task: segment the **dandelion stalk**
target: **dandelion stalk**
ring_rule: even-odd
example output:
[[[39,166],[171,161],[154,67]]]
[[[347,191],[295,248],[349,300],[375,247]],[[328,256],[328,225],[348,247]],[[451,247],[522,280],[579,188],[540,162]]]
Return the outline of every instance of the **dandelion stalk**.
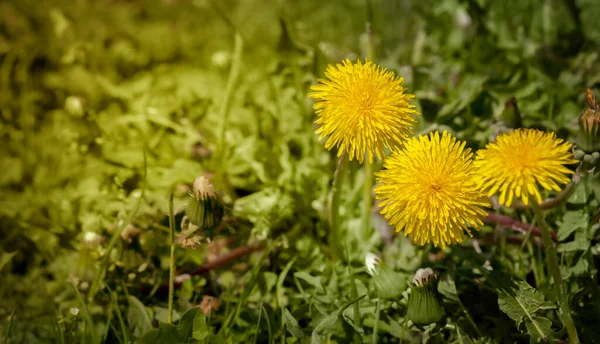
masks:
[[[171,324],[173,320],[173,306],[174,290],[175,268],[175,224],[173,200],[173,194],[171,191],[169,202],[169,216],[170,238],[170,244],[171,248],[170,253],[170,267],[169,284],[168,307],[168,323]]]
[[[363,234],[361,239],[368,240],[371,233],[371,222],[372,196],[371,197],[373,182],[373,164],[367,161],[366,161],[363,167],[365,176],[364,178],[363,199],[362,220],[362,224]]]
[[[550,234],[549,227],[546,221],[542,210],[535,199],[536,198],[531,197],[531,206],[534,212],[537,223],[541,230],[543,243],[545,248],[548,265],[548,268],[554,280],[554,286],[560,306],[560,310],[559,314],[563,323],[567,330],[569,338],[569,342],[573,344],[579,342],[577,333],[571,314],[568,297],[563,284],[558,261],[558,257],[552,240]]]
[[[338,258],[342,257],[341,238],[341,231],[339,213],[341,191],[345,174],[346,174],[348,160],[345,151],[339,158],[335,172],[329,202],[329,223],[330,227],[329,236],[329,243],[332,247],[334,256]]]
[[[362,239],[367,240],[371,233],[371,220],[372,197],[373,175],[373,164],[370,160],[365,161],[363,168],[364,170],[363,207],[362,212]],[[366,25],[367,45],[367,59],[370,61],[374,61],[374,46],[372,26],[372,5],[371,1],[367,1],[367,5],[368,13]]]

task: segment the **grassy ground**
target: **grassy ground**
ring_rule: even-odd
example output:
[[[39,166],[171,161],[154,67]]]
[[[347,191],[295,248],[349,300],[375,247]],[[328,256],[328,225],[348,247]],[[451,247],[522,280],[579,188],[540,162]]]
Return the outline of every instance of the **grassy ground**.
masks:
[[[600,181],[590,170],[599,162],[579,128],[579,118],[586,106],[585,91],[600,86],[600,5],[593,0],[419,1],[400,0],[270,1],[151,0],[147,1],[85,0],[19,1],[0,2],[0,316],[0,337],[7,343],[123,343],[139,341],[151,343],[208,342],[214,343],[373,342],[490,343],[565,342],[568,336],[561,322],[540,238],[529,228],[534,218],[532,210],[496,207],[484,227],[463,244],[443,249],[415,245],[401,234],[395,235],[374,209],[365,228],[364,203],[365,168],[352,161],[341,196],[342,245],[347,249],[344,259],[336,259],[329,240],[326,205],[336,164],[335,151],[328,152],[314,133],[314,113],[307,92],[328,64],[367,56],[370,42],[366,22],[371,23],[375,62],[403,77],[421,113],[415,134],[446,129],[473,149],[481,148],[498,134],[519,126],[551,131],[577,145],[586,167],[566,198],[545,215],[557,237],[560,266],[581,343],[600,343],[600,294],[596,264],[600,263],[598,212]],[[178,235],[193,181],[202,174],[213,182],[224,205],[223,224],[200,241],[175,246],[174,325],[167,325],[170,257],[169,194],[173,194],[173,224]],[[437,271],[445,315],[441,322],[421,327],[406,318],[410,282],[416,270],[425,266]],[[385,288],[365,270],[365,258],[369,252],[381,255],[383,263],[394,271],[393,283]]]

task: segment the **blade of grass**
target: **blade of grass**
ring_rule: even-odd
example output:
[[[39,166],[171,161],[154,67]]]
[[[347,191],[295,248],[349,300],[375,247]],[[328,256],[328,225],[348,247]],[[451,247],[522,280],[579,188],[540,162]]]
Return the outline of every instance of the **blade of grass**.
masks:
[[[280,274],[278,278],[276,286],[276,290],[277,296],[275,300],[276,302],[276,307],[282,307],[283,303],[283,285],[284,281],[292,266],[295,262],[296,261],[296,257],[293,258],[293,259],[288,262]]]
[[[349,272],[352,284],[351,293],[351,298],[354,299],[358,298],[358,293],[355,281],[352,267],[348,249],[347,243],[345,243],[346,258],[348,262],[348,264]],[[356,327],[362,327],[361,320],[360,309],[357,301],[355,304],[354,302],[354,323]]]
[[[114,315],[113,314],[113,308],[114,306],[112,302],[109,305],[107,321],[106,322],[107,324],[111,324]],[[108,335],[109,332],[111,327],[110,326],[106,326],[102,340],[103,343],[106,342]]]
[[[373,331],[373,344],[376,344],[378,341],[379,319],[380,321],[380,299],[379,290],[378,293],[376,304],[375,317],[375,321]]]
[[[455,327],[456,330],[458,339],[461,344],[464,344],[462,337],[462,335],[458,326]]]
[[[219,117],[221,120],[218,133],[219,144],[215,155],[218,159],[219,174],[221,178],[225,183],[225,187],[230,188],[226,178],[227,164],[227,141],[225,136],[229,123],[230,112],[233,95],[239,76],[244,44],[244,40],[240,32],[231,24],[235,31],[233,54],[233,58],[225,91],[223,95],[222,105],[219,110]],[[216,9],[220,8],[213,2],[211,2]],[[230,23],[225,15],[221,14],[223,18]]]
[[[259,315],[256,327],[256,331],[254,339],[254,344],[257,344],[258,337],[260,329],[260,324],[262,316],[262,313],[263,305],[261,302],[261,307],[259,313]]]
[[[71,288],[72,287],[81,306],[82,312],[85,320],[91,332],[92,342],[94,344],[98,344],[100,343],[100,339],[96,331],[95,325],[84,300],[79,292],[77,288],[74,284],[71,284]]]
[[[15,315],[15,311],[13,308],[13,310],[11,313],[11,314],[8,326],[6,330],[5,336],[5,340],[4,342],[8,344],[9,342],[10,335],[12,328],[14,320]]]
[[[117,329],[115,328],[114,324],[110,323],[110,327],[114,333],[117,333]],[[119,343],[120,344],[130,344],[128,343],[123,343],[122,339],[118,336],[116,337]]]
[[[169,199],[169,216],[170,238],[170,266],[169,285],[168,308],[168,323],[172,325],[173,315],[173,304],[174,290],[175,268],[175,224],[174,209],[173,192],[171,192]]]
[[[112,300],[111,304],[117,315],[123,336],[123,339],[124,343],[129,343],[129,339],[128,328],[126,327],[119,307],[118,300],[116,293],[113,291],[108,287],[107,287],[111,296],[111,300]]]
[[[284,319],[285,307],[281,307],[281,324],[280,329],[281,333],[280,342],[281,344],[285,344],[286,342],[286,338],[285,323]]]
[[[55,311],[53,314],[54,322],[53,322],[55,333],[57,339],[59,344],[63,344],[65,343],[64,334],[60,325],[57,314],[59,309],[55,309]],[[5,342],[8,343],[8,340]]]
[[[261,312],[264,312],[265,314],[265,320],[267,324],[268,338],[269,338],[268,341],[270,344],[274,343],[272,332],[272,329],[270,319],[263,305],[261,305]]]

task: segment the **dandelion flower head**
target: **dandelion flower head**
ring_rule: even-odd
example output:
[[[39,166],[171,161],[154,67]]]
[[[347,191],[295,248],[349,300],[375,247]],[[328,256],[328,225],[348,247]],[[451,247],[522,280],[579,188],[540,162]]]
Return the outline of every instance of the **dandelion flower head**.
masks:
[[[444,248],[450,244],[463,242],[466,237],[465,232],[471,236],[469,225],[475,228],[483,224],[481,218],[487,214],[480,206],[488,206],[489,202],[477,186],[477,178],[472,163],[472,154],[469,148],[465,149],[465,142],[458,141],[445,131],[441,136],[438,131],[426,136],[421,135],[407,140],[402,147],[394,151],[384,162],[385,169],[376,173],[378,185],[375,189],[377,199],[381,200],[381,213],[397,231],[402,231],[420,246],[432,241],[435,246]]]
[[[318,84],[313,86],[308,96],[315,99],[314,109],[318,117],[315,123],[320,125],[316,132],[322,139],[327,137],[325,147],[329,150],[335,146],[338,147],[338,158],[346,151],[350,160],[356,159],[362,163],[366,154],[370,163],[374,156],[382,160],[385,156],[385,148],[391,149],[400,144],[412,133],[412,126],[415,121],[414,116],[418,115],[414,105],[408,104],[415,96],[404,92],[403,78],[398,78],[391,72],[368,61],[363,64],[360,60],[354,65],[347,59],[341,64],[327,66],[325,74],[328,79],[319,79]]]
[[[559,184],[567,184],[570,180],[567,175],[574,173],[563,165],[576,163],[571,152],[572,144],[555,137],[555,133],[547,133],[533,129],[518,129],[498,137],[495,143],[489,143],[486,148],[478,151],[475,164],[479,174],[479,183],[489,196],[500,193],[499,203],[507,206],[511,205],[515,196],[527,205],[532,195],[539,204],[542,200],[538,184],[547,190],[561,191]]]

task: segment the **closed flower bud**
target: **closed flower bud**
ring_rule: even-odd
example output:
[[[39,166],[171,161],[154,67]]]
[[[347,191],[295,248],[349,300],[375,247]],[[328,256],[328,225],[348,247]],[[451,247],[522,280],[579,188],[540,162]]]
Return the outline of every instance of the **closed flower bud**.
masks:
[[[212,183],[205,176],[200,176],[194,180],[190,199],[186,213],[189,221],[192,225],[197,226],[199,231],[208,231],[207,235],[210,239],[213,235],[213,230],[217,229],[223,216],[223,208],[218,200]]]
[[[586,107],[583,112],[580,119],[580,124],[583,136],[585,137],[586,149],[584,150],[591,151],[598,149],[597,142],[598,144],[598,133],[600,125],[600,106],[597,102],[596,96],[592,90],[587,89],[586,94]]]
[[[441,321],[445,317],[445,312],[439,298],[437,287],[437,277],[430,267],[425,269],[419,269],[416,273],[413,279],[413,286],[409,297],[407,315],[408,319],[412,321],[417,326],[422,326]]]
[[[371,276],[375,276],[378,272],[378,268],[381,260],[380,259],[377,255],[369,252],[366,256],[365,259],[365,264],[367,271]]]

